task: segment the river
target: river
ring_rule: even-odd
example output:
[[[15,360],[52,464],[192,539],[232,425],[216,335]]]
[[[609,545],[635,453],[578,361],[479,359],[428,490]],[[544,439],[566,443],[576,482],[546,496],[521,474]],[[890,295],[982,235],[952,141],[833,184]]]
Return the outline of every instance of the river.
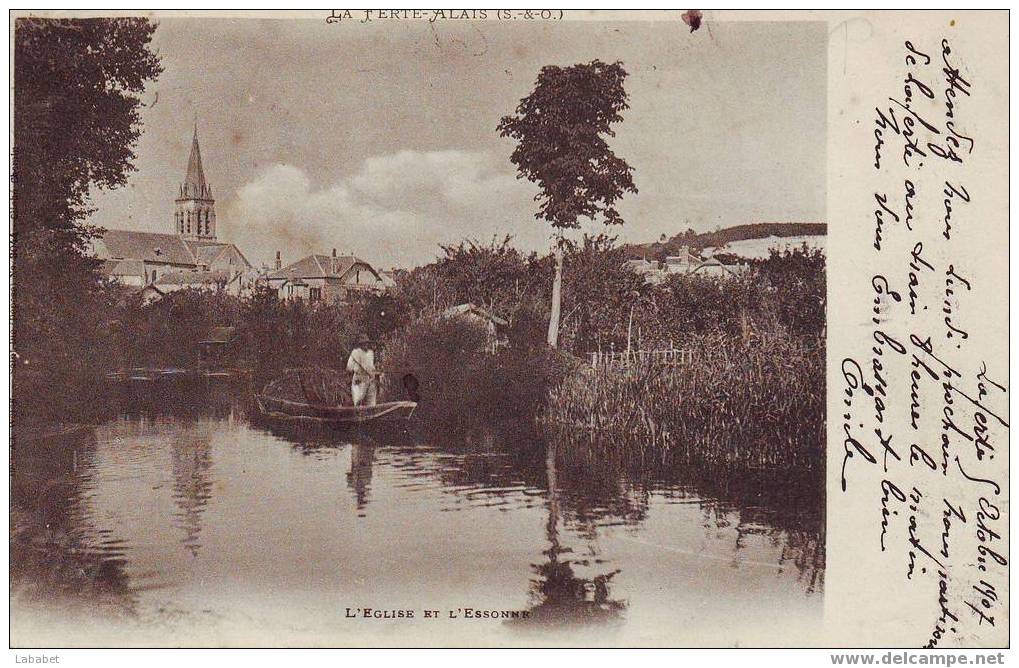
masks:
[[[12,642],[16,645],[354,645],[651,644],[707,646],[805,644],[823,615],[824,536],[822,508],[757,504],[755,494],[725,493],[675,472],[635,473],[632,468],[576,456],[530,431],[477,430],[451,441],[406,430],[285,433],[252,419],[246,393],[228,384],[208,384],[181,394],[147,386],[124,389],[107,422],[54,444],[20,445],[13,466],[12,515],[46,529],[31,550],[62,546],[91,567],[90,585],[71,597],[14,591],[12,603]]]

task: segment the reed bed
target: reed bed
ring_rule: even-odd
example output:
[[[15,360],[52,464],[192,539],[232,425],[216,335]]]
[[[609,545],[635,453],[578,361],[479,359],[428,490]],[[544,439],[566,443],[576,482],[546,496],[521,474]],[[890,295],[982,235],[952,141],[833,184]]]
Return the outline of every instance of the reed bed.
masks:
[[[678,368],[639,363],[626,368],[582,368],[550,390],[544,422],[596,455],[637,457],[642,462],[689,462],[703,469],[733,473],[806,474],[824,470],[825,394],[824,349],[817,341],[785,336],[753,341],[718,336],[697,339],[684,346],[696,350],[692,362]]]

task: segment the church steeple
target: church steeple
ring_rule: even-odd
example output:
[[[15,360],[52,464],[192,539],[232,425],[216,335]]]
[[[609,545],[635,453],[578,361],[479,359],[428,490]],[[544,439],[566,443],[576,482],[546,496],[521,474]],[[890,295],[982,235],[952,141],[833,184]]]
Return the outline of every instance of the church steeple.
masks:
[[[188,163],[186,178],[184,184],[184,195],[202,198],[211,197],[211,193],[206,182],[202,163],[197,131],[197,124],[195,124],[192,145]]]
[[[211,188],[206,182],[202,164],[196,121],[185,179],[180,188],[176,204],[174,225],[176,233],[188,239],[201,239],[213,241],[216,239],[216,222],[213,197]]]

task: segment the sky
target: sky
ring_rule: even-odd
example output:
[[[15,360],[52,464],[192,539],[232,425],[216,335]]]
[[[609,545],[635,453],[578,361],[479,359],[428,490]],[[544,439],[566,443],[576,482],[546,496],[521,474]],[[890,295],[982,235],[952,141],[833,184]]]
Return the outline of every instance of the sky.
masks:
[[[753,222],[821,222],[825,221],[827,33],[824,23],[714,22],[693,33],[677,21],[574,21],[516,24],[509,22],[348,21],[205,18],[160,18],[153,42],[165,70],[143,93],[142,135],[136,147],[135,168],[124,188],[94,193],[95,224],[111,228],[172,232],[174,200],[185,171],[196,118],[205,173],[215,195],[219,240],[236,243],[254,264],[269,263],[278,249],[287,263],[313,252],[353,253],[379,267],[412,266],[433,260],[443,245],[469,238],[486,241],[509,234],[522,250],[548,250],[549,226],[534,218],[536,186],[518,178],[510,159],[514,141],[497,136],[496,125],[532,88],[542,65],[622,60],[631,104],[609,145],[633,167],[638,194],[626,194],[619,207],[626,224],[608,230],[625,242],[647,242],[691,228],[700,231]]]

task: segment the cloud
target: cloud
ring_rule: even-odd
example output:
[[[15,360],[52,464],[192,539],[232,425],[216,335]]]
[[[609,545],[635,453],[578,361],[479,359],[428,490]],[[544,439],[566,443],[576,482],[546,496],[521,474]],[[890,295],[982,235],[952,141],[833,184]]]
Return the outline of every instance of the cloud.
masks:
[[[327,186],[316,186],[310,175],[296,165],[273,164],[242,187],[221,217],[224,236],[238,244],[254,263],[271,262],[276,250],[282,251],[285,264],[312,252],[329,253],[331,248],[357,255],[378,266],[412,266],[430,261],[440,252],[439,245],[470,237],[485,240],[508,233],[514,235],[516,246],[529,250],[547,248],[548,228],[534,219],[533,185],[515,178],[511,164],[482,152],[455,150],[424,152],[406,150],[367,158],[353,176]]]

